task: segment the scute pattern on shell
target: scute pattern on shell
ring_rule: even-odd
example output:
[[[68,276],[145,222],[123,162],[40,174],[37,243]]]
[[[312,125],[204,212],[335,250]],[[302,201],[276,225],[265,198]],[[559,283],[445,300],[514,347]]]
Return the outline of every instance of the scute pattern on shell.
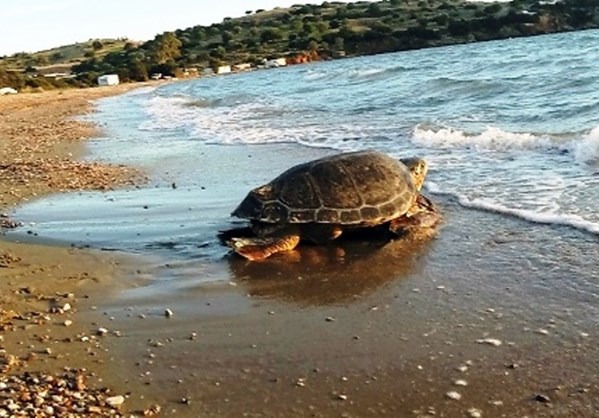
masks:
[[[251,191],[231,215],[267,223],[331,223],[344,225],[379,224],[405,214],[418,194],[408,168],[398,160],[377,151],[361,151],[334,155],[295,166],[280,175],[269,183]]]

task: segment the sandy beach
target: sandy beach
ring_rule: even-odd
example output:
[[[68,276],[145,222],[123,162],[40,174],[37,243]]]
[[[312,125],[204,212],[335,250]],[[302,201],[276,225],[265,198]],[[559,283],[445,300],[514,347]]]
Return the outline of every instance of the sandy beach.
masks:
[[[0,240],[0,367],[3,386],[0,392],[0,411],[26,414],[24,405],[30,404],[45,416],[63,416],[69,411],[83,416],[89,414],[110,414],[116,411],[104,401],[112,395],[104,391],[100,382],[92,383],[96,374],[93,365],[102,362],[96,336],[89,324],[82,324],[75,317],[80,306],[89,306],[90,301],[104,296],[119,287],[115,281],[126,261],[89,251],[32,244],[22,244]],[[122,85],[114,87],[80,90],[55,91],[2,97],[0,103],[0,226],[3,232],[20,224],[7,216],[13,206],[55,192],[73,190],[106,190],[113,187],[130,186],[144,181],[143,174],[134,168],[78,161],[84,150],[85,140],[97,132],[95,126],[73,119],[92,111],[92,100],[124,92],[138,86]],[[58,387],[61,379],[68,382],[68,387],[81,395],[65,395],[65,387]],[[27,372],[44,374],[40,384],[33,384]],[[44,401],[34,401],[40,393],[50,393]],[[50,395],[63,396],[62,401],[52,401]],[[82,405],[78,407],[73,396],[80,396]]]
[[[58,394],[59,398],[37,401],[45,416],[105,414],[226,417],[249,416],[538,417],[599,417],[599,348],[594,310],[596,279],[592,274],[596,251],[596,238],[565,228],[552,228],[494,214],[465,209],[449,198],[436,196],[445,219],[437,235],[385,242],[346,241],[327,247],[304,246],[296,252],[253,264],[230,255],[213,264],[197,261],[165,292],[156,277],[177,269],[176,261],[155,261],[122,253],[53,246],[9,240],[0,241],[0,368],[0,409],[8,410],[18,401],[35,405],[36,394],[22,394],[34,386],[26,373],[45,373],[42,381],[86,395]],[[97,132],[94,127],[71,118],[93,110],[90,100],[124,92],[132,86],[45,93],[0,98],[0,198],[2,211],[10,215],[12,206],[57,191],[143,186],[146,174],[133,167],[111,166],[77,160],[84,152],[84,140]],[[207,174],[219,172],[218,161],[229,161],[241,174],[259,166],[268,173],[321,151],[299,149],[283,153],[285,145],[251,148],[252,160],[244,147],[207,147],[201,157]],[[207,187],[198,206],[214,206],[227,183],[210,183],[208,174]],[[19,222],[19,218],[3,217],[6,228]],[[59,405],[62,399],[78,399],[77,406]],[[193,278],[198,276],[214,278],[199,285]],[[57,384],[65,372],[68,384]],[[276,162],[269,155],[286,155]]]

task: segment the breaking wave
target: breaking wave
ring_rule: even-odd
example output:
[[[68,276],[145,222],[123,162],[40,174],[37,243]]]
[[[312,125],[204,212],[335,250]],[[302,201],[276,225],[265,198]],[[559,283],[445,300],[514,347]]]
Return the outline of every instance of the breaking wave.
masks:
[[[577,161],[589,164],[599,162],[599,126],[596,126],[580,141],[575,144],[574,150],[574,154]]]
[[[590,164],[599,162],[599,125],[586,134],[574,133],[567,135],[555,136],[508,132],[496,127],[487,127],[483,132],[476,134],[470,134],[458,129],[450,128],[426,128],[419,125],[413,129],[413,141],[420,145],[438,148],[464,148],[468,149],[501,151],[516,150],[533,150],[571,153],[577,162]]]
[[[434,194],[447,195],[456,198],[458,203],[463,207],[496,213],[524,220],[532,223],[571,227],[581,231],[594,234],[599,236],[599,222],[591,221],[575,214],[563,213],[517,208],[510,207],[487,198],[472,198],[456,192],[450,192],[441,190],[437,184],[430,182],[427,185],[427,190]]]
[[[496,127],[488,127],[482,132],[478,134],[470,134],[458,129],[448,128],[438,128],[440,129],[426,128],[419,125],[413,129],[413,138],[415,142],[421,145],[443,148],[469,148],[489,150],[508,150],[512,149],[527,150],[554,148],[559,145],[546,136],[539,136],[529,133],[516,133],[508,132]]]

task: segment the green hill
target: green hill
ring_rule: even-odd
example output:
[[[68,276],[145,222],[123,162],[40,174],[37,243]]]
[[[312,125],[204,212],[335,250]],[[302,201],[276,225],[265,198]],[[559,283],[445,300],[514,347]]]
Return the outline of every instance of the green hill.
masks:
[[[40,67],[40,68],[52,66],[71,66],[93,57],[101,58],[110,53],[124,50],[125,45],[128,41],[125,39],[94,39],[88,41],[54,48],[33,53],[18,53],[11,56],[4,57],[0,57],[0,65],[3,65],[6,69],[23,70],[28,67]]]
[[[385,1],[345,3],[324,1],[321,5],[295,5],[289,8],[276,8],[272,10],[248,10],[245,16],[238,18],[225,18],[222,22],[206,26],[197,26],[159,34],[152,40],[137,46],[122,40],[99,40],[95,45],[92,41],[28,55],[17,54],[0,61],[0,82],[2,82],[2,65],[6,69],[48,69],[44,64],[71,65],[79,85],[93,84],[100,73],[117,73],[123,81],[145,81],[153,73],[175,76],[184,74],[186,68],[201,69],[241,63],[261,64],[266,59],[285,57],[290,64],[315,60],[398,51],[411,49],[593,28],[599,28],[599,0],[516,0],[506,3],[492,3],[457,0],[383,0]]]

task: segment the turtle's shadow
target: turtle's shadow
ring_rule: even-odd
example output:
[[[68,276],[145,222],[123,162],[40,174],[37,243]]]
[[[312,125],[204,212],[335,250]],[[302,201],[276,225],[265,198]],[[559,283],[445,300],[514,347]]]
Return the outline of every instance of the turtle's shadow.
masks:
[[[245,288],[248,294],[254,297],[271,298],[304,305],[326,305],[344,303],[359,300],[387,283],[417,274],[436,232],[432,230],[417,233],[412,232],[400,237],[372,229],[346,234],[327,245],[313,245],[302,243],[293,251],[276,254],[262,261],[247,261],[233,252],[226,256],[230,271],[234,280]],[[222,242],[233,236],[253,236],[250,228],[240,228],[235,230],[222,232],[219,236]]]

